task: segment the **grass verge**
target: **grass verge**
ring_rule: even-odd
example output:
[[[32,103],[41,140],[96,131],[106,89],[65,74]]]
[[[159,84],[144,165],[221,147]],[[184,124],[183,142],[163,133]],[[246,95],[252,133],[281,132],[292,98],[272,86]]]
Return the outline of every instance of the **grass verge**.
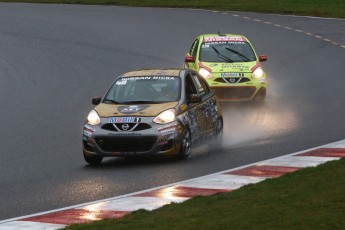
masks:
[[[273,0],[216,0],[191,0],[187,1],[183,0],[171,0],[167,1],[161,0],[0,0],[2,2],[19,2],[42,3],[53,3],[76,4],[102,4],[113,5],[136,6],[165,7],[178,7],[197,8],[217,10],[228,11],[238,11],[285,14],[305,15],[314,16],[340,18],[345,18],[345,0],[279,0],[281,1]]]
[[[317,167],[303,169],[297,172],[288,174],[276,179],[269,179],[254,185],[248,185],[228,193],[219,194],[207,197],[197,197],[180,204],[172,204],[153,211],[138,210],[120,219],[96,221],[91,224],[83,224],[71,225],[65,229],[71,230],[102,229],[107,230],[128,229],[132,230],[141,229],[230,229],[332,229],[343,229],[345,225],[345,220],[344,216],[345,210],[345,157],[340,160],[326,163]]]

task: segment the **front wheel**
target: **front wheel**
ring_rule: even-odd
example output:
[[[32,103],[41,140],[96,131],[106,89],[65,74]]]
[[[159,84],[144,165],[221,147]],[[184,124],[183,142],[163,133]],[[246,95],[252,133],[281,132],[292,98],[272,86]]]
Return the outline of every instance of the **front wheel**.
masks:
[[[186,159],[190,156],[191,150],[191,136],[190,132],[188,128],[185,128],[182,135],[181,146],[180,152],[179,154],[179,158],[182,159]]]
[[[100,163],[101,163],[101,162],[103,158],[102,156],[85,156],[84,154],[84,157],[85,161],[91,165],[96,165]]]

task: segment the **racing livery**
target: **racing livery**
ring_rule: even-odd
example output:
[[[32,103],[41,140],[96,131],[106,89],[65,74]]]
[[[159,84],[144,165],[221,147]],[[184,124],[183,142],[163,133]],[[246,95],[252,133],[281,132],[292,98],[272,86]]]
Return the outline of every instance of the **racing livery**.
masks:
[[[184,67],[199,72],[207,81],[212,90],[214,91],[219,101],[237,101],[260,100],[264,100],[266,93],[266,75],[260,63],[267,60],[267,56],[263,55],[258,57],[253,47],[247,38],[242,35],[228,34],[205,34],[197,37],[193,43],[189,51],[186,55],[185,60]]]
[[[122,157],[156,155],[175,155],[184,159],[189,157],[192,144],[205,139],[215,146],[221,146],[222,141],[223,125],[222,115],[214,94],[210,89],[205,80],[196,71],[181,69],[152,69],[133,71],[120,75],[113,83],[103,98],[99,97],[92,98],[92,103],[97,106],[89,113],[83,129],[83,154],[86,161],[90,164],[99,164],[104,157]]]

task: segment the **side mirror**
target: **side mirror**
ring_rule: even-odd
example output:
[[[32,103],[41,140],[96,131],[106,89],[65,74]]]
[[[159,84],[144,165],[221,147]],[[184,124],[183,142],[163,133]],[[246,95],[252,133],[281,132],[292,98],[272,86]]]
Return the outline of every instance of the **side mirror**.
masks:
[[[193,56],[186,56],[185,59],[186,64],[187,63],[191,62],[195,62],[195,60]]]
[[[95,97],[93,98],[92,99],[92,103],[93,105],[97,105],[101,103],[101,97]]]
[[[196,94],[191,94],[189,97],[189,101],[192,103],[198,103],[202,101],[202,99],[200,95]]]
[[[259,62],[267,61],[267,56],[265,55],[260,55],[259,58]]]

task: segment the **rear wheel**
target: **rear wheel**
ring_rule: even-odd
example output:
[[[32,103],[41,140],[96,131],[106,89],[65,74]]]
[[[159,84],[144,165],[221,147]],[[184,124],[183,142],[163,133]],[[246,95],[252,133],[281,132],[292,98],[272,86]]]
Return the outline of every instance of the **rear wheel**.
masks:
[[[85,156],[84,154],[84,157],[85,161],[91,165],[96,165],[100,163],[101,163],[101,162],[103,158],[102,156]]]
[[[185,128],[182,135],[181,146],[179,157],[179,158],[183,159],[187,159],[190,155],[191,151],[191,136],[190,132],[188,128]]]

